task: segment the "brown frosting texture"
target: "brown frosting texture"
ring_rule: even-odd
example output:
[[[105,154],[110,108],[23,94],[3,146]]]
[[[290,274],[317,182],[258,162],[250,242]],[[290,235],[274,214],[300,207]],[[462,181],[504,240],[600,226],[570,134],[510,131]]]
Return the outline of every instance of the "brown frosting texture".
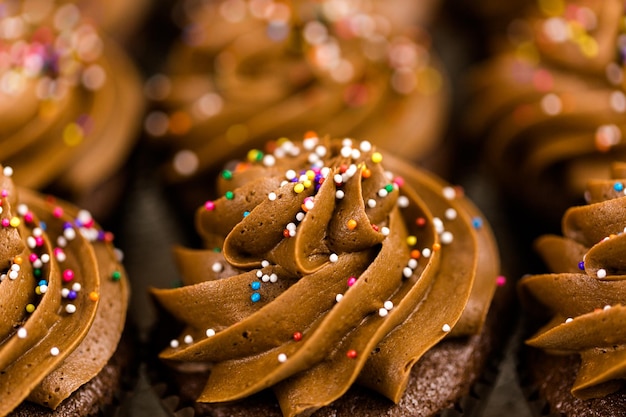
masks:
[[[476,333],[481,327],[493,294],[499,267],[499,257],[488,225],[461,191],[406,163],[376,151],[368,141],[320,139],[310,132],[302,142],[280,141],[268,145],[273,152],[249,151],[247,160],[232,171],[223,171],[218,185],[222,196],[197,210],[196,226],[206,245],[206,250],[176,249],[176,257],[184,284],[181,288],[151,290],[159,303],[187,327],[161,354],[162,359],[183,368],[192,363],[208,364],[212,370],[199,402],[223,402],[240,399],[271,386],[285,416],[308,415],[338,398],[355,382],[371,387],[396,402],[401,398],[412,367],[427,350],[447,335],[462,336]]]
[[[495,55],[475,71],[471,79],[473,92],[472,104],[468,109],[467,125],[476,137],[486,137],[484,152],[503,183],[525,202],[542,210],[551,209],[558,216],[583,195],[586,178],[606,178],[605,164],[625,158],[626,150],[624,138],[625,128],[626,97],[624,93],[624,2],[617,0],[602,1],[571,0],[555,2],[534,1],[523,16],[510,22],[506,36],[500,36]]]
[[[125,274],[110,243],[112,236],[100,230],[88,212],[49,197],[44,197],[26,189],[14,187],[10,178],[14,171],[6,166],[0,176],[0,234],[2,240],[0,254],[0,415],[7,415],[26,400],[54,409],[75,390],[99,373],[115,351],[125,323],[128,295],[128,286]]]
[[[546,263],[551,273],[524,277],[520,283],[521,294],[526,302],[540,305],[534,309],[549,316],[551,320],[527,341],[529,345],[559,354],[580,354],[581,364],[571,393],[581,399],[602,397],[623,387],[626,376],[626,357],[624,353],[626,339],[620,330],[626,321],[626,282],[624,278],[626,242],[625,238],[626,200],[624,189],[626,182],[626,164],[620,163],[612,166],[612,180],[596,180],[589,182],[587,196],[589,205],[570,208],[563,217],[563,236],[547,235],[536,241],[536,248]]]
[[[289,1],[222,0],[211,2],[181,2],[179,23],[183,32],[181,41],[175,46],[164,71],[148,80],[145,90],[157,108],[146,117],[145,126],[155,143],[166,142],[174,156],[167,170],[169,179],[180,180],[220,166],[251,148],[261,148],[265,142],[281,136],[293,137],[301,134],[301,126],[339,136],[366,136],[378,146],[413,160],[424,159],[438,144],[447,105],[446,85],[439,63],[432,53],[430,36],[422,25],[433,8],[433,1],[417,2],[408,0],[347,2],[342,0],[306,1]]]
[[[2,5],[0,16],[0,124],[0,161],[15,168],[15,179],[20,185],[36,189],[41,189],[52,184],[72,197],[79,197],[111,177],[119,170],[134,144],[138,122],[143,107],[139,76],[126,54],[95,27],[90,19],[83,18],[77,5],[72,2],[47,0],[28,2],[10,0]]]

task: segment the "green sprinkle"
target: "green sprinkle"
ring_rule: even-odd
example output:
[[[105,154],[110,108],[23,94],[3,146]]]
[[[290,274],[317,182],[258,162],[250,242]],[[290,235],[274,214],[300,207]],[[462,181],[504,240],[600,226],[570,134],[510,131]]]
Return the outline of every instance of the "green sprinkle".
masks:
[[[233,173],[229,170],[223,170],[221,174],[223,179],[227,180],[231,180],[233,177]]]
[[[231,200],[234,198],[234,193],[231,191],[227,191],[225,194],[226,199]]]
[[[121,278],[121,272],[119,271],[114,271],[111,277],[113,281],[119,281]]]

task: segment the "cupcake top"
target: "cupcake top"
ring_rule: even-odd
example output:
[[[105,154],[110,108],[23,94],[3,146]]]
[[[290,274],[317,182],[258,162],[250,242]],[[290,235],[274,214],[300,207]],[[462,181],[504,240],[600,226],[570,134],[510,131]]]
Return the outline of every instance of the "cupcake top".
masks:
[[[312,132],[301,142],[282,140],[269,145],[271,152],[249,151],[247,160],[233,171],[223,171],[218,184],[223,197],[208,202],[197,211],[196,223],[207,249],[176,249],[176,257],[184,284],[181,288],[151,290],[160,304],[187,327],[160,355],[170,363],[208,362],[213,364],[207,384],[198,402],[223,402],[242,398],[272,386],[285,416],[309,413],[339,398],[355,380],[398,402],[406,386],[412,365],[431,347],[448,335],[459,336],[474,334],[480,330],[494,292],[500,260],[488,225],[474,206],[455,188],[415,167],[375,150],[368,141],[318,139]]]
[[[617,163],[612,168],[613,179],[590,181],[586,197],[589,205],[570,208],[564,215],[562,224],[563,236],[547,235],[536,241],[536,248],[546,263],[550,273],[525,277],[520,283],[521,294],[526,302],[540,305],[534,310],[543,312],[550,317],[549,322],[527,341],[529,345],[559,354],[580,354],[581,362],[577,377],[572,389],[572,395],[582,399],[602,397],[623,387],[626,376],[626,359],[623,354],[626,341],[623,332],[619,331],[626,320],[626,286],[624,262],[626,250],[626,223],[626,197],[624,192],[626,181],[626,163]]]
[[[278,137],[300,134],[302,125],[337,135],[366,135],[376,145],[414,160],[423,159],[438,143],[447,100],[443,76],[438,62],[432,53],[430,36],[419,22],[426,20],[434,2],[415,2],[406,0],[349,2],[337,0],[289,2],[284,1],[223,0],[212,2],[182,2],[179,21],[182,28],[182,38],[170,55],[164,72],[149,79],[145,90],[158,108],[147,116],[145,124],[148,133],[155,137],[154,143],[166,142],[176,150],[167,172],[170,180],[179,180],[202,173]]]
[[[98,30],[90,19],[82,16],[74,3],[43,0],[35,2],[8,1],[0,5],[0,161],[15,168],[15,180],[22,186],[40,189],[53,184],[73,197],[89,191],[109,178],[121,167],[134,143],[138,118],[142,110],[142,101],[137,72],[125,54]]]
[[[473,103],[468,112],[468,127],[479,137],[486,137],[485,153],[506,185],[527,203],[545,211],[552,208],[556,218],[582,195],[587,178],[603,175],[605,165],[611,161],[622,159],[626,153],[623,137],[625,125],[626,99],[624,92],[624,45],[626,41],[623,24],[624,4],[620,1],[593,2],[589,1],[538,2],[523,17],[512,21],[508,28],[508,40],[491,60],[477,68],[473,79]]]
[[[112,235],[101,231],[88,212],[49,197],[45,197],[27,189],[15,187],[11,179],[13,170],[5,166],[0,177],[0,305],[0,414],[5,416],[26,400],[54,409],[65,399],[100,372],[116,349],[125,323],[128,295],[128,286],[124,271],[111,244]]]

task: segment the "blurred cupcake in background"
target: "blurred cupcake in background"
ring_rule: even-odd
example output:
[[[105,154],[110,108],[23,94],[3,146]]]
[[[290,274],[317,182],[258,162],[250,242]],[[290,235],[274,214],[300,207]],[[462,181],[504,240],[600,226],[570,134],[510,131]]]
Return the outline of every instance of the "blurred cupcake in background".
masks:
[[[432,39],[423,24],[431,18],[435,8],[434,1],[420,2],[397,0],[386,2],[363,1],[358,3],[338,0],[290,2],[269,0],[222,0],[206,2],[183,1],[174,15],[182,30],[181,39],[174,45],[163,72],[149,78],[144,90],[155,106],[145,119],[145,128],[154,145],[163,145],[171,159],[166,166],[167,179],[172,182],[185,181],[221,167],[235,156],[282,136],[296,136],[309,129],[338,136],[360,136],[389,151],[415,161],[423,160],[439,147],[448,103],[446,80],[439,62],[431,49]]]
[[[507,43],[500,45],[493,57],[474,72],[471,79],[472,96],[466,120],[470,133],[484,143],[483,151],[497,176],[511,194],[556,220],[567,207],[578,201],[583,192],[586,178],[606,176],[605,170],[606,162],[626,157],[626,148],[623,138],[626,121],[626,97],[624,93],[624,48],[626,44],[624,3],[619,1],[537,1],[533,10],[509,23]]]
[[[122,190],[118,175],[134,145],[143,109],[140,78],[133,64],[119,46],[100,32],[91,19],[83,17],[77,5],[72,2],[36,1],[7,1],[0,6],[0,161],[15,168],[17,182],[29,188],[50,190],[83,206],[102,219],[110,211]]]

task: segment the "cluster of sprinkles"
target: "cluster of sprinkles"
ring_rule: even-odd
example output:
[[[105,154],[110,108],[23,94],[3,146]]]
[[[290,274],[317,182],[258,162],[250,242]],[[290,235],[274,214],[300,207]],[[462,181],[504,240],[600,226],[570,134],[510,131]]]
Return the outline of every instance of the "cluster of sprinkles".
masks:
[[[61,233],[57,238],[51,254],[44,251],[48,226],[45,222],[38,220],[26,204],[21,203],[16,206],[16,216],[2,217],[0,223],[2,228],[17,228],[21,226],[26,226],[22,230],[30,232],[27,236],[22,236],[30,252],[26,259],[19,255],[13,258],[9,270],[5,273],[0,274],[0,283],[6,279],[15,280],[20,278],[21,265],[26,261],[30,262],[36,285],[33,291],[39,298],[48,293],[49,283],[46,278],[48,274],[45,270],[51,261],[58,263],[62,282],[61,295],[64,302],[63,311],[69,315],[73,314],[78,310],[75,302],[81,293],[82,287],[80,280],[73,268],[65,266],[67,258],[65,250],[70,243],[77,237],[77,231],[89,242],[101,241],[110,243],[113,239],[113,235],[97,228],[95,223],[89,212],[81,209],[73,222],[64,222]],[[52,217],[60,221],[64,214],[62,206],[54,205],[51,210]],[[0,191],[0,216],[4,213],[3,204],[9,196],[9,190],[4,189]],[[93,291],[83,296],[92,302],[97,302],[100,297],[99,292]],[[24,339],[28,336],[27,328],[23,327],[18,327],[16,333],[17,338]],[[27,314],[32,314],[37,309],[37,303],[29,303],[24,308]],[[121,272],[116,269],[111,273],[110,280],[117,281],[121,280]],[[2,173],[5,177],[10,178],[13,174],[12,167],[4,167]],[[51,356],[56,356],[60,354],[58,347],[53,347],[50,351]],[[53,198],[48,201],[54,203]]]
[[[545,37],[550,43],[558,46],[567,43],[575,45],[584,58],[591,60],[598,58],[601,48],[593,34],[598,25],[598,17],[595,11],[588,7],[565,2],[564,0],[538,0],[538,5],[544,19],[540,36]],[[534,39],[525,33],[533,33],[529,29],[529,23],[516,19],[510,26],[510,37],[516,46],[516,54],[522,61],[530,64],[533,69],[515,66],[514,75],[518,81],[532,84],[536,91],[544,93],[540,103],[541,112],[549,116],[557,116],[566,108],[571,108],[573,104],[569,92],[557,93],[553,91],[555,83],[554,76],[548,67],[539,66],[540,54]],[[609,86],[614,89],[609,98],[609,107],[617,114],[626,114],[626,96],[620,87],[624,81],[623,68],[626,58],[624,51],[626,40],[623,22],[620,26],[615,43],[615,59],[606,65],[605,76]],[[621,129],[615,122],[598,125],[593,139],[596,150],[600,152],[606,152],[621,143],[623,134]],[[516,119],[521,125],[525,124],[532,115],[533,111],[529,105],[520,105],[515,112]]]
[[[14,2],[0,7],[0,95],[15,96],[21,94],[34,84],[34,93],[40,102],[40,117],[45,118],[53,114],[57,102],[61,101],[75,88],[80,87],[90,91],[96,91],[102,88],[106,81],[107,75],[105,70],[98,62],[103,50],[103,41],[93,26],[83,21],[80,10],[72,3],[56,6],[54,0],[41,0],[36,2]],[[79,114],[76,119],[68,122],[64,127],[62,133],[63,143],[69,147],[79,146],[92,129],[94,119],[88,114]]]

